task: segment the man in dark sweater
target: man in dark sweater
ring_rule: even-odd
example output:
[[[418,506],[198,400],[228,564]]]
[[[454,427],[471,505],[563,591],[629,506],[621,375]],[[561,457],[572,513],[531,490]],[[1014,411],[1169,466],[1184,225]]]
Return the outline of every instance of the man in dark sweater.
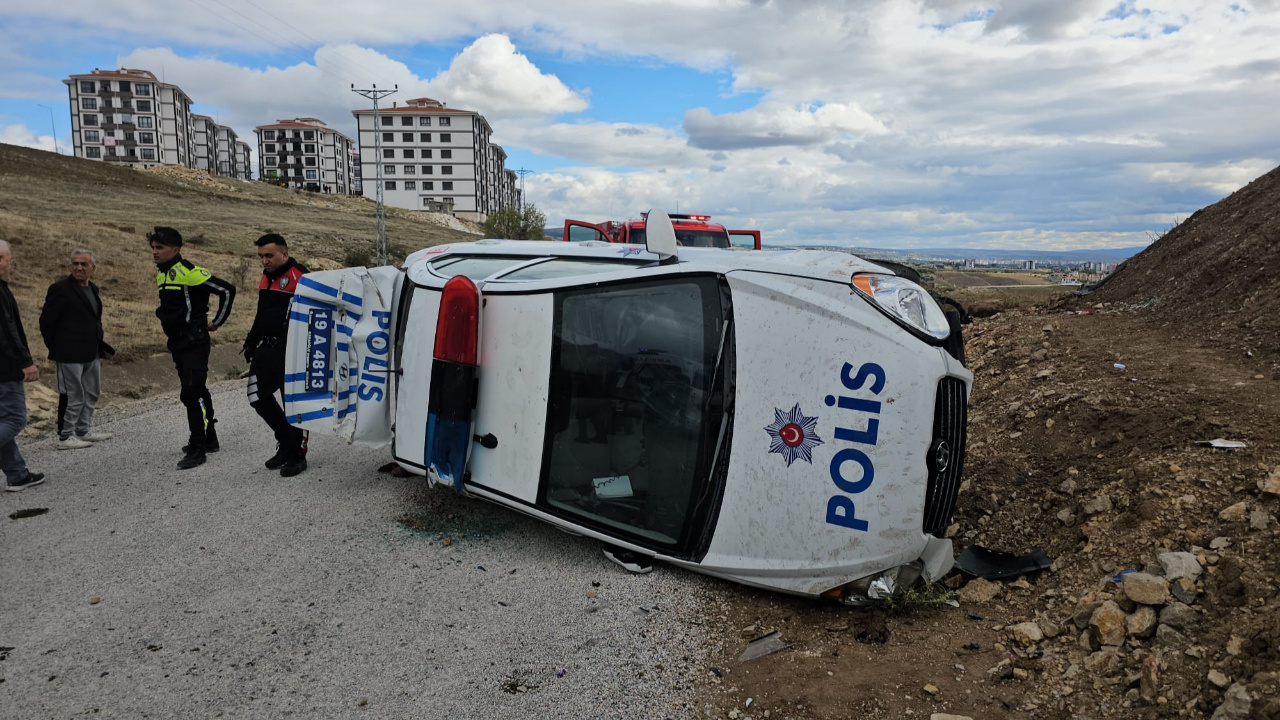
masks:
[[[285,353],[290,304],[299,280],[308,270],[290,257],[285,239],[277,234],[266,234],[254,242],[264,271],[260,280],[257,313],[242,352],[250,364],[247,393],[251,405],[273,431],[277,444],[277,453],[264,464],[269,469],[280,469],[281,476],[294,476],[306,469],[306,435],[301,429],[291,426],[274,395],[285,388]]]
[[[236,291],[233,285],[212,275],[207,269],[197,266],[181,257],[182,235],[173,228],[157,226],[147,237],[157,269],[158,306],[156,314],[161,323],[181,384],[180,399],[185,406],[190,434],[189,441],[183,448],[184,456],[177,465],[178,469],[192,469],[206,462],[206,453],[219,449],[211,397],[206,385],[211,344],[209,333],[218,329],[229,316]],[[209,301],[211,294],[220,297],[217,313],[209,319]]]
[[[49,287],[40,317],[40,332],[49,351],[49,359],[56,362],[57,383],[59,392],[58,449],[81,449],[111,438],[113,434],[90,429],[100,390],[100,358],[104,348],[101,299],[98,287],[91,281],[96,265],[93,253],[85,248],[72,251],[70,275],[55,282]]]
[[[24,382],[36,382],[40,372],[32,360],[16,302],[6,281],[12,261],[12,250],[8,241],[0,240],[0,466],[6,477],[6,490],[15,492],[44,483],[44,474],[30,472],[17,446],[16,438],[26,425],[27,419]]]

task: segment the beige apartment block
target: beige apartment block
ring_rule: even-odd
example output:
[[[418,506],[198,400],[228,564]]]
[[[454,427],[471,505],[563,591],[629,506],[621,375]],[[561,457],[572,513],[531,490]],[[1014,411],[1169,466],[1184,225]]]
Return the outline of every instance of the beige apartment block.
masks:
[[[415,210],[450,211],[463,218],[482,221],[498,209],[518,205],[518,198],[511,195],[504,165],[507,154],[489,140],[493,129],[478,112],[446,107],[445,103],[429,98],[417,98],[376,111],[372,108],[352,111],[357,121],[363,195],[376,198],[376,181],[381,170],[385,204]]]
[[[90,73],[73,75],[63,81],[68,87],[74,153],[77,157],[141,168],[163,165],[195,166],[195,136],[191,111],[192,100],[178,86],[160,81],[148,70],[121,68],[117,70],[95,70]]]
[[[355,194],[355,182],[353,174],[353,143],[348,137],[315,118],[294,118],[254,128],[258,139],[258,170],[260,179],[314,192],[341,194]]]

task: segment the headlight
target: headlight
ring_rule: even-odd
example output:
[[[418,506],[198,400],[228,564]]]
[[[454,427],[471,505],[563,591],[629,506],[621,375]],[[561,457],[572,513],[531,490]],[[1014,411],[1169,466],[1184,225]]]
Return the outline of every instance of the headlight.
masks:
[[[853,287],[876,304],[884,312],[909,327],[929,337],[944,341],[950,334],[950,327],[944,312],[935,300],[920,286],[908,280],[896,276],[883,274],[859,273],[852,276]]]

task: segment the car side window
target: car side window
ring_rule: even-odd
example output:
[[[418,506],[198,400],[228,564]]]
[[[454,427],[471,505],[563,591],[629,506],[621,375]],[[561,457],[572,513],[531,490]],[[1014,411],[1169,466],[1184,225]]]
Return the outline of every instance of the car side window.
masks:
[[[705,484],[720,422],[719,403],[712,403],[720,339],[725,324],[721,291],[716,277],[686,277],[563,291],[556,296],[548,420],[548,449],[544,461],[542,501],[552,512],[658,549],[675,550],[688,542],[695,496]]]

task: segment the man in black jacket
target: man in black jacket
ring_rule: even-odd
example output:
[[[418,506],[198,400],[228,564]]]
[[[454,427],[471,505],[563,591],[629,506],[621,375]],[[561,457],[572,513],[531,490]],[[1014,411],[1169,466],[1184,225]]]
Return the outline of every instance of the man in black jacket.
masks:
[[[254,242],[264,271],[259,283],[259,296],[256,317],[241,352],[250,363],[247,391],[250,404],[273,431],[277,444],[277,453],[264,464],[269,469],[279,468],[282,476],[294,476],[306,469],[306,435],[301,429],[291,426],[274,395],[285,387],[285,353],[290,304],[300,278],[309,270],[289,256],[287,243],[282,236],[272,233],[261,237]]]
[[[24,382],[36,382],[40,372],[32,360],[16,302],[6,281],[12,260],[12,251],[8,242],[0,239],[0,467],[6,477],[6,490],[15,492],[44,483],[44,474],[30,472],[17,446],[16,438],[26,425],[27,419]]]
[[[157,269],[159,304],[156,314],[160,321],[181,383],[180,398],[186,409],[190,438],[183,448],[184,456],[177,466],[179,470],[193,468],[206,462],[206,453],[220,449],[214,425],[214,411],[211,397],[206,385],[211,344],[209,332],[217,330],[229,316],[236,291],[234,286],[214,276],[206,269],[195,265],[181,257],[182,235],[173,228],[157,226],[147,237]],[[220,299],[217,314],[209,318],[209,295],[217,295]]]
[[[58,449],[81,449],[111,438],[113,434],[90,429],[95,408],[100,393],[100,359],[103,348],[102,304],[98,286],[91,281],[96,265],[93,253],[85,248],[72,251],[70,275],[53,283],[48,290],[40,317],[40,332],[49,351],[49,359],[55,362],[59,400],[58,432],[59,436]]]

